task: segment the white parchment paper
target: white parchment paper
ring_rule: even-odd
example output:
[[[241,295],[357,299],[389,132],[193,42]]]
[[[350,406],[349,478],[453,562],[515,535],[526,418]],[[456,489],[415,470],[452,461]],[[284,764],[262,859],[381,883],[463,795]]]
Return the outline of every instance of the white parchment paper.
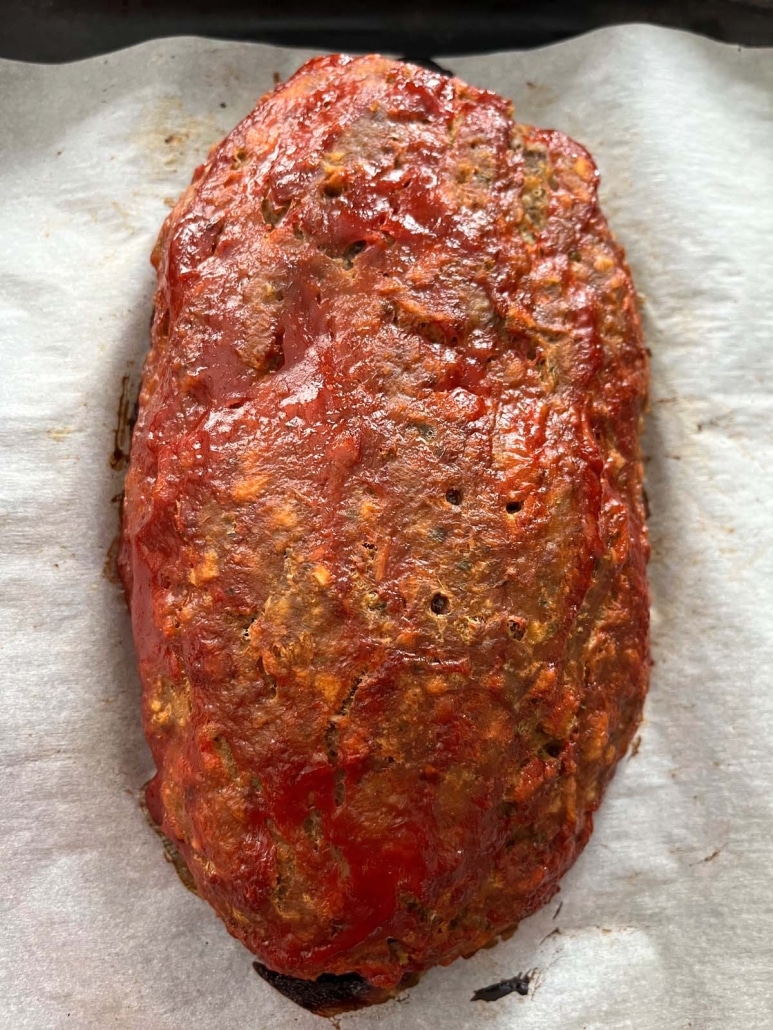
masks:
[[[656,664],[638,752],[623,762],[598,818],[595,836],[550,907],[525,922],[509,943],[429,974],[399,1002],[339,1018],[341,1030],[470,1030],[481,1027],[527,1030],[769,1030],[773,1025],[773,610],[773,51],[747,51],[674,32],[637,26],[606,30],[542,51],[440,61],[463,77],[513,97],[520,119],[565,130],[587,145],[602,168],[604,209],[628,253],[642,299],[654,381],[647,437]],[[123,597],[102,571],[116,528],[121,475],[109,467],[123,378],[135,389],[147,340],[153,277],[147,258],[164,214],[210,146],[246,114],[277,73],[285,78],[310,54],[255,45],[173,38],[72,65],[46,67],[0,62],[0,1023],[3,1028],[85,1028],[313,1030],[324,1023],[273,992],[251,970],[251,957],[204,904],[183,888],[139,810],[138,793],[153,769],[139,727],[137,679]],[[536,970],[529,995],[471,1004],[472,990],[525,970]]]

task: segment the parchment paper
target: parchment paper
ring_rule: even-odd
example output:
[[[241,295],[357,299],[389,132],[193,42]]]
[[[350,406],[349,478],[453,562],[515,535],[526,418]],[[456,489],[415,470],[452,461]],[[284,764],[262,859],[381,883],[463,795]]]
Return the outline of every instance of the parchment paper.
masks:
[[[466,1030],[470,1028],[687,1030],[769,1030],[773,1025],[773,906],[768,872],[773,866],[773,558],[772,549],[773,51],[747,51],[664,30],[626,26],[535,52],[439,61],[475,84],[493,87],[513,97],[520,118],[567,131],[589,147],[602,169],[604,210],[627,250],[643,303],[654,377],[648,433],[655,661],[651,694],[636,754],[624,760],[597,820],[595,835],[553,903],[497,948],[430,973],[400,1001],[339,1019],[342,1030]],[[138,724],[138,687],[123,597],[102,571],[116,530],[122,472],[111,470],[119,395],[135,389],[147,340],[153,278],[147,258],[164,214],[208,149],[271,87],[273,71],[284,78],[310,54],[253,45],[174,38],[60,68],[0,62],[0,663],[0,1022],[6,1027],[317,1029],[324,1023],[276,994],[253,973],[249,953],[229,936],[209,908],[183,888],[139,810],[138,791],[153,769]],[[471,1003],[473,989],[534,969],[529,996]]]

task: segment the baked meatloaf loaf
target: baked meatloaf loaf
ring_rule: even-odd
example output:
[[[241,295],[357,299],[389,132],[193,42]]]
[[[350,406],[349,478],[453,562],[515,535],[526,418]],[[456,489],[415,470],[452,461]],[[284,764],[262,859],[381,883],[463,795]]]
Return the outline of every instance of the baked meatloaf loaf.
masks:
[[[648,373],[631,277],[597,203],[598,173],[587,151],[561,133],[514,123],[509,101],[456,79],[377,57],[329,56],[311,61],[275,90],[211,153],[167,219],[153,255],[159,282],[125,495],[122,573],[130,605],[143,690],[144,726],[158,770],[147,791],[150,811],[185,860],[199,893],[271,971],[306,980],[353,972],[386,994],[433,965],[470,955],[547,902],[590,835],[594,810],[639,721],[648,678],[647,554],[639,438]]]

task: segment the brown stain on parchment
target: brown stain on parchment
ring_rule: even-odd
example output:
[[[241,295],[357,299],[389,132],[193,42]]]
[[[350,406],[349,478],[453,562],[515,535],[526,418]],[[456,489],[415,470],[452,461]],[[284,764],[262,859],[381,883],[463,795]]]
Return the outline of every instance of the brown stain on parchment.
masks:
[[[132,216],[132,211],[129,210],[117,200],[111,200],[111,207],[117,222],[127,235],[132,235],[138,230]],[[95,218],[93,214],[91,216],[97,223],[100,219],[99,211]]]
[[[688,863],[691,866],[696,866],[711,863],[721,855],[727,845],[727,841],[719,846],[708,855],[696,861]]]
[[[73,428],[64,426],[66,427],[53,427],[47,430],[47,436],[56,442],[61,442],[67,438],[73,431]]]
[[[130,376],[126,373],[122,378],[116,418],[116,423],[113,433],[114,446],[108,462],[114,471],[120,471],[126,468],[128,464],[132,431],[137,418],[137,400],[133,398],[133,392],[130,386]]]
[[[121,545],[121,534],[120,529],[113,539],[108,549],[102,571],[105,578],[113,585],[120,586],[121,582],[117,563]]]
[[[108,456],[108,463],[114,472],[122,472],[128,467],[132,433],[137,416],[139,384],[134,383],[131,375],[127,373],[122,376],[113,432],[113,450]],[[123,491],[122,489],[111,498],[111,504],[116,506],[116,531],[107,551],[102,570],[104,577],[112,584],[120,586],[121,582],[117,563],[121,545],[122,525]]]
[[[168,180],[177,178],[180,172],[183,176],[183,184],[188,182],[195,166],[206,160],[208,152],[233,127],[220,108],[214,108],[212,114],[195,115],[186,110],[180,98],[176,96],[164,96],[155,99],[144,109],[137,126],[130,136],[130,144],[151,158],[152,170],[158,178]]]
[[[547,104],[555,103],[559,98],[555,90],[545,83],[534,80],[526,80],[525,84],[529,93],[539,100],[540,103]]]

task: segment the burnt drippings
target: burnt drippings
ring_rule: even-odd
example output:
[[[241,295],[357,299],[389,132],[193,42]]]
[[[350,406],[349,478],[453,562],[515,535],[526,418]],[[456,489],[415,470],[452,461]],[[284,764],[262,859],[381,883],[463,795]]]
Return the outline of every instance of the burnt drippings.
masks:
[[[490,1002],[495,1001],[512,993],[517,993],[522,996],[527,996],[532,976],[528,973],[519,973],[515,976],[495,983],[475,991],[471,999],[473,1001],[481,1001]]]
[[[112,585],[120,585],[120,576],[118,570],[117,560],[121,545],[121,536],[119,531],[113,538],[108,549],[103,566],[103,575]]]
[[[256,961],[252,964],[258,975],[280,993],[301,1007],[317,1015],[329,1017],[381,1003],[394,996],[395,991],[388,991],[377,987],[355,973],[338,975],[324,974],[314,981],[300,979],[273,971]],[[398,986],[401,990],[413,985],[419,977],[408,977]]]
[[[116,531],[106,552],[102,570],[103,575],[112,585],[121,586],[121,579],[118,564],[122,541],[122,521],[124,494],[123,489],[110,498],[110,504],[115,506],[116,520]]]
[[[108,548],[103,565],[103,576],[113,585],[120,586],[121,580],[118,565],[118,560],[121,548],[122,538],[122,520],[124,493],[123,490],[111,497],[110,503],[115,506],[115,511],[117,516],[115,533]]]
[[[132,432],[137,419],[138,407],[138,400],[133,395],[130,376],[126,373],[122,378],[115,427],[113,431],[113,438],[114,446],[109,461],[111,468],[116,471],[123,470],[128,464]]]
[[[182,884],[192,893],[199,897],[199,893],[189,868],[176,846],[163,832],[160,826],[154,819],[148,807],[146,796],[147,783],[141,790],[139,798],[140,807],[148,823],[161,840],[165,859],[172,864]]]

